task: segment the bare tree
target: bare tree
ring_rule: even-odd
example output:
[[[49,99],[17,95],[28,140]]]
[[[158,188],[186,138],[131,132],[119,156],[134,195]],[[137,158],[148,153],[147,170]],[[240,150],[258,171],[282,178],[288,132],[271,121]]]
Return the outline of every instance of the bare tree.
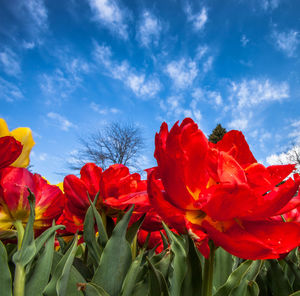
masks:
[[[93,162],[104,169],[108,167],[109,165],[117,163],[133,167],[137,170],[139,169],[136,164],[138,163],[137,160],[141,153],[144,146],[144,141],[141,130],[137,125],[130,123],[126,123],[112,122],[103,128],[103,130],[99,130],[85,137],[80,138],[81,147],[73,158],[72,162],[69,162],[69,167],[76,170],[81,168],[86,162]]]
[[[287,160],[290,162],[288,163],[296,164],[296,169],[299,174],[300,170],[300,146],[298,146],[294,144],[290,150],[286,153],[287,157]]]

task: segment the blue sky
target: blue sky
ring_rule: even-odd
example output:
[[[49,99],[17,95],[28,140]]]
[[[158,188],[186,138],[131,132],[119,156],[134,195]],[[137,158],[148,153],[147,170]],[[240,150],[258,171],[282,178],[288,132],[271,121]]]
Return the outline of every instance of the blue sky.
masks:
[[[220,0],[198,1],[84,0],[61,1],[23,0],[4,1],[0,2],[0,116],[6,120],[11,130],[22,125],[30,127],[33,131],[36,144],[31,157],[32,168],[54,183],[61,181],[64,174],[71,173],[66,164],[71,161],[79,149],[78,138],[100,129],[108,122],[117,120],[134,122],[143,129],[146,145],[140,165],[145,168],[155,165],[154,153],[154,136],[164,120],[170,125],[188,116],[193,118],[207,136],[219,122],[228,130],[238,129],[243,131],[256,158],[266,164],[276,163],[277,156],[287,151],[292,144],[300,144],[300,2],[296,0]]]

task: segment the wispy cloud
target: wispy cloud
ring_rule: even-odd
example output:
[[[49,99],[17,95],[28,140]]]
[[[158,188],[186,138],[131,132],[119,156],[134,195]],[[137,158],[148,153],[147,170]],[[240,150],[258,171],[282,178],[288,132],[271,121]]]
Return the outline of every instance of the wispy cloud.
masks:
[[[77,88],[81,86],[83,78],[83,75],[89,73],[90,69],[90,65],[81,58],[68,58],[61,61],[61,67],[54,70],[54,72],[49,74],[45,73],[40,76],[40,87],[43,92],[47,95],[49,100],[46,102],[60,101],[60,99],[65,99],[69,97]]]
[[[38,30],[43,30],[47,28],[48,24],[47,25],[48,14],[43,0],[26,0],[28,1],[24,1],[23,4],[30,14],[31,16],[32,21],[34,22],[37,27]]]
[[[128,13],[126,9],[121,9],[117,1],[113,0],[88,0],[90,6],[94,16],[94,20],[98,22],[114,33],[115,33],[124,39],[128,39],[127,25],[125,21]]]
[[[164,101],[160,101],[160,107],[164,113],[168,118],[171,118],[176,120],[181,119],[185,117],[190,117],[197,121],[199,123],[202,117],[201,111],[197,108],[196,103],[193,99],[189,104],[184,98],[183,95],[175,95],[169,97]]]
[[[243,34],[240,40],[241,43],[244,48],[247,44],[248,44],[250,40],[247,38],[245,34]]]
[[[287,82],[276,83],[272,83],[269,79],[254,79],[250,80],[243,80],[240,82],[232,82],[230,87],[231,99],[237,107],[237,108],[241,109],[246,107],[250,107],[264,103],[262,102],[280,101],[289,97],[289,86]]]
[[[192,91],[192,97],[198,102],[205,101],[210,103],[216,106],[220,106],[223,104],[223,100],[221,95],[220,92],[216,91],[205,90],[198,87]]]
[[[70,128],[73,128],[77,126],[68,120],[68,119],[61,115],[57,113],[53,112],[49,112],[47,115],[47,118],[51,120],[51,124],[60,129],[64,131],[69,131]]]
[[[7,81],[0,77],[0,100],[2,99],[8,102],[12,102],[19,99],[22,99],[24,96],[21,90],[16,86],[17,85]]]
[[[116,108],[110,108],[104,107],[104,108],[94,102],[91,102],[90,107],[91,109],[101,115],[104,115],[117,114],[121,112],[122,111]]]
[[[281,51],[289,57],[294,57],[296,54],[297,49],[300,42],[300,38],[299,32],[292,30],[291,30],[287,32],[279,32],[275,30],[274,29],[272,36],[275,43],[275,47],[279,50]]]
[[[93,54],[95,59],[97,63],[104,67],[105,71],[104,75],[105,74],[113,78],[121,81],[134,92],[136,96],[140,97],[145,99],[153,97],[161,90],[161,83],[155,75],[150,75],[148,78],[145,73],[141,73],[134,68],[130,66],[128,62],[126,61],[119,62],[113,59],[111,50],[108,46],[95,43],[94,53]]]
[[[20,75],[21,71],[20,61],[18,57],[11,49],[7,48],[6,48],[1,52],[0,53],[0,64],[3,70],[7,75],[14,76],[16,77]]]
[[[198,68],[196,62],[191,60],[187,60],[183,58],[178,61],[173,61],[168,64],[167,64],[165,72],[166,72],[168,76],[172,79],[175,86],[179,89],[184,89],[192,85],[192,84],[198,73]]]
[[[257,79],[247,80],[245,79],[240,82],[231,82],[229,89],[229,99],[231,103],[228,107],[232,112],[232,121],[227,125],[231,128],[235,128],[244,130],[248,128],[249,122],[253,119],[254,115],[254,109],[258,106],[262,107],[264,104],[277,101],[281,101],[285,99],[289,98],[289,86],[287,82],[283,82],[277,83],[272,82],[268,79]]]
[[[162,26],[161,22],[154,14],[149,11],[144,11],[141,17],[141,18],[137,31],[137,38],[142,46],[147,47],[148,47],[152,44],[155,46],[157,46],[159,42],[160,35],[162,30]]]
[[[267,10],[272,10],[276,9],[279,5],[280,4],[280,0],[259,0],[261,6],[264,10],[269,11]]]
[[[201,11],[197,13],[194,13],[192,10],[191,4],[190,6],[189,3],[186,7],[185,11],[186,11],[188,21],[192,23],[193,25],[194,30],[198,31],[203,29],[205,25],[208,20],[207,9],[204,7],[202,7]]]

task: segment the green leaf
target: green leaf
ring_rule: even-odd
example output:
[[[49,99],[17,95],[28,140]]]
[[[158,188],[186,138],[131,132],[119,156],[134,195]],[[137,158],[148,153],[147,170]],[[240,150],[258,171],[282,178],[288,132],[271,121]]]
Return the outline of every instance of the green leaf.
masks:
[[[236,288],[245,277],[246,277],[247,273],[250,273],[251,276],[254,277],[257,275],[257,265],[258,267],[261,265],[261,261],[257,261],[247,260],[246,261],[242,263],[239,267],[232,272],[228,278],[225,284],[218,289],[214,296],[226,296],[230,295],[231,291]]]
[[[267,263],[268,269],[267,274],[268,284],[274,296],[286,296],[292,293],[293,292],[290,284],[288,279],[285,274],[281,266],[277,260],[273,259],[274,260],[268,260]]]
[[[71,248],[71,252],[70,252],[62,271],[62,273],[59,278],[56,284],[56,289],[58,296],[66,296],[67,294],[68,285],[69,281],[70,273],[72,265],[77,249],[78,236],[76,233],[75,238],[73,244]]]
[[[230,294],[230,296],[258,296],[259,294],[259,288],[256,282],[253,281],[243,280],[238,287],[234,288]]]
[[[124,296],[131,296],[135,287],[139,273],[141,269],[141,263],[144,255],[143,250],[136,258],[132,263],[126,276],[123,283],[122,288],[121,295]]]
[[[155,296],[157,295],[168,296],[169,294],[168,288],[164,277],[160,271],[156,269],[148,258],[146,258],[149,266],[149,275],[150,279],[149,284],[150,284],[149,289],[149,296]]]
[[[54,249],[55,235],[55,230],[52,235],[46,242],[45,248],[42,251],[40,255],[35,263],[33,271],[31,271],[30,276],[26,283],[25,288],[25,295],[41,295],[49,280],[51,269],[53,258]]]
[[[213,283],[214,291],[215,291],[226,282],[226,281],[233,270],[233,257],[230,253],[226,252],[223,248],[219,247],[215,252],[214,270],[213,279]]]
[[[101,192],[98,192],[95,197],[93,202],[91,202],[90,198],[89,198],[91,205],[92,210],[95,218],[98,231],[99,235],[99,237],[98,239],[100,244],[102,248],[104,248],[108,240],[108,237],[106,229],[103,224],[102,218],[97,210],[95,205],[99,196],[99,193]]]
[[[111,237],[108,241],[103,251],[98,268],[97,269],[91,282],[104,288],[104,290],[112,296],[117,296],[120,292],[122,287],[123,281],[130,267],[132,259],[130,246],[126,238],[126,233],[127,227],[133,210],[133,206],[123,217],[116,226],[113,232]]]
[[[93,211],[92,206],[90,206],[87,211],[85,216],[84,225],[84,229],[83,234],[84,240],[88,248],[89,255],[91,256],[93,260],[93,264],[97,267],[99,263],[100,259],[101,252],[101,248],[97,242],[95,233],[94,222],[94,215]]]
[[[71,246],[64,255],[62,255],[58,252],[54,252],[53,261],[51,272],[51,279],[50,281],[43,292],[45,296],[56,296],[57,294],[56,287],[57,283],[63,272],[64,271],[64,267],[71,253],[73,248],[77,244],[74,244],[76,240],[75,238]],[[69,277],[68,284],[67,294],[65,294],[69,296],[78,295],[83,295],[83,291],[78,291],[76,285],[78,283],[85,283],[86,281],[76,269],[75,267],[71,266],[71,273]]]
[[[133,241],[139,229],[143,222],[146,215],[145,213],[144,215],[130,226],[127,231],[126,236],[127,241],[131,244]]]
[[[110,295],[106,293],[104,289],[99,286],[96,285],[92,283],[86,283],[84,289],[84,294],[87,296],[110,296]]]
[[[288,296],[300,296],[300,291],[297,291],[293,293]]]
[[[171,251],[173,253],[174,257],[171,263],[171,273],[169,277],[170,289],[170,294],[173,296],[181,296],[181,287],[185,277],[187,271],[186,260],[187,258],[185,242],[183,238],[174,234],[167,226],[163,223],[164,228],[167,234],[169,241],[170,241]]]
[[[35,218],[35,197],[33,193],[28,188],[29,194],[28,199],[30,207],[30,213],[27,224],[25,229],[24,236],[22,242],[21,248],[15,253],[12,259],[14,263],[24,267],[33,259],[36,253],[36,247],[34,239],[34,231],[33,226]]]
[[[8,260],[7,253],[5,247],[1,241],[0,242],[0,262],[1,270],[0,279],[1,295],[4,296],[11,296],[12,294],[12,282],[10,270],[8,264]]]
[[[201,261],[199,255],[199,253],[192,239],[189,236],[187,237],[189,245],[187,257],[187,273],[186,275],[182,286],[181,295],[196,295],[200,293],[197,291],[201,291],[202,281],[202,272]]]

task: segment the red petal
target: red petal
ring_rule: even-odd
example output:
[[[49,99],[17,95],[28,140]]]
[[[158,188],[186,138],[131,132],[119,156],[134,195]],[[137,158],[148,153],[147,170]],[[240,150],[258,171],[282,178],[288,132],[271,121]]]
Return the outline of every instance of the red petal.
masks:
[[[243,221],[242,224],[245,228],[245,230],[251,234],[256,237],[271,248],[278,254],[286,253],[299,246],[300,242],[300,223],[291,222],[265,221]]]
[[[255,162],[257,162],[252,153],[250,150],[248,143],[246,141],[244,135],[239,131],[234,130],[227,132],[222,139],[216,145],[217,148],[221,151],[227,152],[228,153],[233,156],[242,167],[246,167],[251,164]]]
[[[195,123],[190,119],[185,119],[179,127],[177,122],[172,128],[169,134],[167,134],[167,124],[162,124],[160,133],[156,135],[156,145],[155,156],[157,160],[160,175],[171,202],[178,207],[184,209],[193,209],[193,203],[198,197],[200,190],[205,189],[209,178],[206,165],[206,156],[208,149],[208,142],[204,134],[200,131]]]
[[[0,169],[8,166],[14,162],[20,155],[22,151],[23,147],[21,143],[14,138],[10,136],[6,136],[4,137],[0,137]]]
[[[36,195],[36,187],[33,176],[26,168],[20,168],[8,167],[1,170],[0,179],[0,187],[2,187],[2,196],[0,197],[6,205],[9,211],[11,211],[13,216],[17,215],[22,214],[21,211],[28,211],[29,214],[29,204],[27,198],[29,194],[27,187]]]
[[[80,171],[81,179],[83,181],[87,188],[91,196],[94,196],[99,192],[100,188],[100,182],[102,170],[101,168],[97,166],[93,163],[87,163],[82,167]]]
[[[184,212],[171,204],[166,200],[166,193],[162,191],[159,184],[157,180],[154,179],[156,171],[152,171],[148,177],[148,189],[149,199],[152,205],[156,211],[167,224],[174,228],[178,231],[182,233],[186,233],[186,226],[185,228],[186,222]]]
[[[295,165],[293,164],[289,164],[287,165],[276,165],[267,167],[267,169],[270,175],[272,181],[272,185],[274,186],[279,184],[282,181],[289,175],[292,173],[295,168]]]
[[[272,248],[265,244],[259,239],[246,231],[237,224],[235,224],[231,227],[225,232],[220,232],[206,221],[205,220],[202,224],[203,227],[207,232],[209,236],[214,242],[218,246],[220,246],[228,252],[238,257],[245,259],[257,260],[260,259],[269,259],[278,258],[278,255],[274,252]]]
[[[294,196],[298,189],[300,180],[296,181],[296,182],[290,178],[283,184],[278,187],[275,187],[271,192],[267,194],[262,196],[258,196],[255,206],[252,213],[248,216],[243,217],[248,220],[253,220],[264,219],[276,215]]]

